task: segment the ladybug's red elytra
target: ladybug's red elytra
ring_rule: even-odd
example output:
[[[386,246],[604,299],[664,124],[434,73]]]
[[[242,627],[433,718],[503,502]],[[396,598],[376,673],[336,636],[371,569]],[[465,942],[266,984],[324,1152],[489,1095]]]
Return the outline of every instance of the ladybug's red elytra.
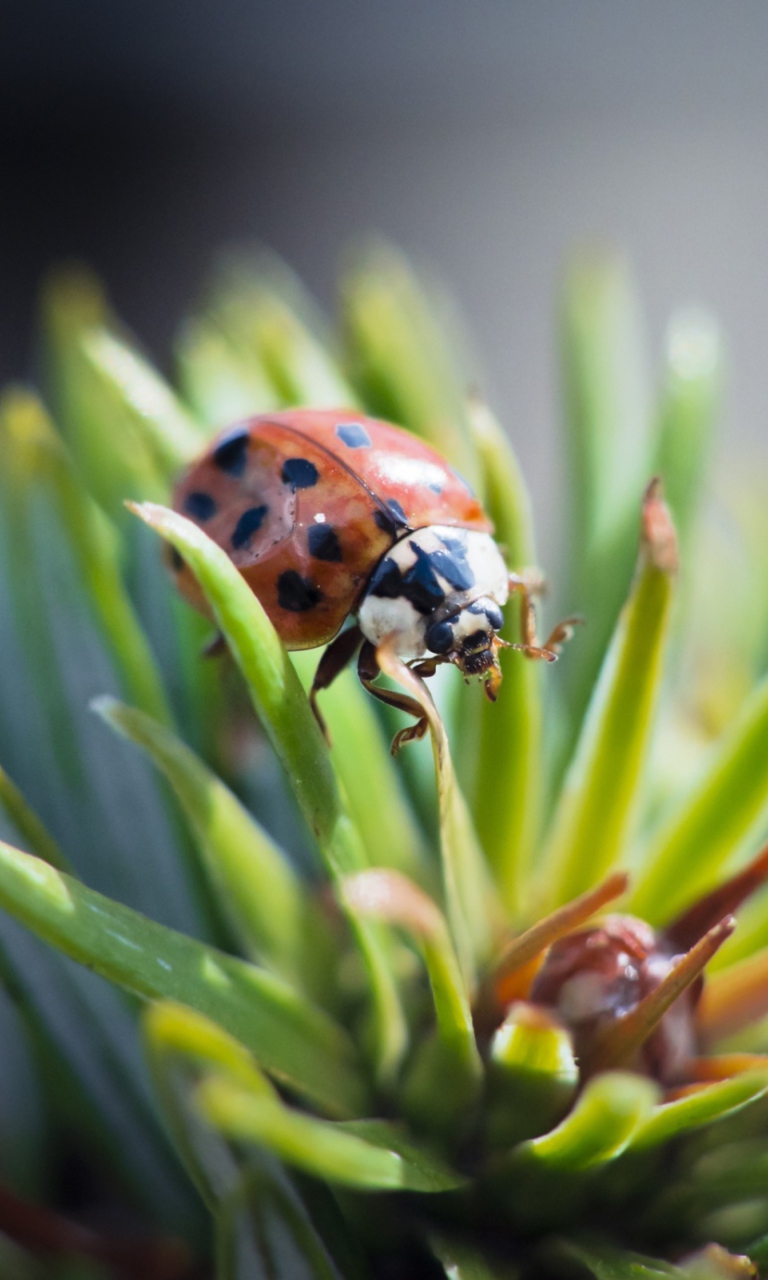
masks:
[[[467,676],[482,676],[488,696],[494,701],[501,679],[498,657],[503,607],[511,590],[522,592],[524,642],[517,646],[529,656],[553,660],[568,629],[565,623],[540,647],[534,637],[530,578],[509,573],[492,535],[492,525],[466,482],[433,449],[401,428],[345,410],[294,409],[254,417],[222,432],[181,478],[174,493],[174,508],[195,522],[226,551],[258,598],[288,650],[328,646],[315,675],[310,701],[322,726],[315,699],[360,649],[358,668],[362,682],[377,698],[417,715],[417,723],[398,737],[400,741],[422,736],[427,727],[420,706],[405,695],[372,686],[379,671],[375,649],[386,639],[402,660],[424,676],[433,674],[438,664],[451,661]],[[173,565],[179,589],[193,605],[205,613],[205,601],[190,570],[177,556]],[[355,624],[341,630],[349,617]]]

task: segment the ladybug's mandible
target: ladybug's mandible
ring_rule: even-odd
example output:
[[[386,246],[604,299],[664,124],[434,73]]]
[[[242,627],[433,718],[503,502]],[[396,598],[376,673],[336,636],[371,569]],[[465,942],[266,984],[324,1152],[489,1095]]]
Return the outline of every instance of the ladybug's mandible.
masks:
[[[420,707],[411,697],[372,685],[379,672],[375,649],[387,638],[397,655],[422,676],[432,675],[439,663],[452,662],[467,676],[483,676],[488,697],[495,700],[501,679],[498,657],[503,608],[511,589],[523,595],[523,643],[516,646],[529,656],[553,660],[568,628],[562,624],[542,647],[535,642],[531,597],[534,579],[509,573],[492,534],[492,526],[467,484],[434,450],[399,427],[341,410],[296,409],[257,416],[223,432],[181,478],[174,495],[174,508],[191,519],[227,552],[264,608],[288,649],[308,649],[328,644],[315,676],[310,700],[321,724],[315,694],[328,686],[360,647],[358,666],[361,681],[378,699],[418,716],[416,724],[398,736],[397,743],[423,735],[427,727]],[[178,587],[194,606],[205,612],[203,597],[191,572],[178,559],[174,566]],[[341,630],[350,615],[356,624]]]

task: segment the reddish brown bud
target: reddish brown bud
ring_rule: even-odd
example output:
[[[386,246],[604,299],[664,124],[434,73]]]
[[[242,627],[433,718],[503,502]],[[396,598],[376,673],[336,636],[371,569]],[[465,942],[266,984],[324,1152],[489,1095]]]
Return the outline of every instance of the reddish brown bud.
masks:
[[[583,1068],[588,1068],[607,1032],[633,1011],[669,974],[678,959],[645,922],[625,914],[607,917],[600,926],[573,933],[554,944],[531,986],[530,999],[553,1009],[573,1034],[576,1053]],[[631,1065],[666,1083],[679,1078],[697,1048],[694,1014],[701,991],[702,980],[698,976],[654,1025],[649,1026],[648,1035]]]
[[[641,548],[648,561],[657,568],[666,573],[676,573],[678,565],[677,537],[669,510],[664,501],[662,484],[660,478],[656,477],[649,482],[643,497],[641,520]]]

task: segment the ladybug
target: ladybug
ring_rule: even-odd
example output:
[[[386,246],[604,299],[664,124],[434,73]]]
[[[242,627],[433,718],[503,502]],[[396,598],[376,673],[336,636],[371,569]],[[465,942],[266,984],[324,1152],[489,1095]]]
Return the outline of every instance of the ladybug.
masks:
[[[498,658],[503,607],[512,589],[523,597],[523,643],[515,646],[530,656],[553,660],[568,628],[563,623],[542,647],[535,641],[531,596],[536,581],[524,575],[510,575],[492,535],[491,523],[467,483],[430,447],[399,427],[343,410],[294,409],[254,417],[222,432],[181,478],[174,492],[174,508],[197,524],[227,552],[264,608],[288,650],[328,646],[318,667],[309,699],[323,729],[316,699],[360,649],[358,669],[362,683],[377,699],[418,716],[416,725],[398,735],[397,744],[423,736],[427,726],[420,705],[406,695],[372,685],[379,672],[375,650],[387,638],[397,655],[423,676],[432,675],[439,663],[452,662],[466,675],[483,677],[487,695],[494,701],[502,678]],[[205,601],[192,573],[177,555],[172,566],[180,592],[205,613]]]

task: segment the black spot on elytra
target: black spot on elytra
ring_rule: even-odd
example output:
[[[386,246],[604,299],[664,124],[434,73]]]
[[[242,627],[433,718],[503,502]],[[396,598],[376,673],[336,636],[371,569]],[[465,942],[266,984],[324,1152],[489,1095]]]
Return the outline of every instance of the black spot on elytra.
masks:
[[[305,612],[316,606],[323,597],[322,591],[308,579],[299,574],[296,570],[285,570],[278,579],[278,603],[283,609],[295,613]]]
[[[215,465],[221,470],[235,477],[239,477],[243,475],[246,465],[249,436],[247,427],[238,428],[222,440],[213,451],[212,458]]]
[[[295,489],[301,489],[313,487],[317,483],[319,476],[318,470],[312,462],[303,458],[292,458],[285,461],[282,469],[281,476],[284,483],[289,484]]]
[[[231,544],[234,549],[239,549],[246,545],[261,526],[268,511],[267,505],[262,505],[247,509],[240,517],[231,536]]]
[[[365,428],[359,423],[349,423],[347,424],[339,424],[336,428],[336,435],[347,446],[352,449],[363,448],[369,448],[371,445],[371,440],[369,435]]]
[[[185,563],[181,555],[175,546],[170,546],[170,560],[172,568],[177,573],[184,569]]]
[[[184,500],[184,511],[193,519],[203,523],[211,519],[217,512],[217,504],[211,495],[202,491],[195,491],[187,494]]]
[[[409,527],[408,520],[400,503],[395,499],[389,499],[384,502],[387,509],[378,508],[373,515],[376,525],[386,533],[393,535],[400,529]]]
[[[309,527],[307,537],[310,554],[317,559],[330,562],[341,562],[343,558],[342,548],[338,537],[333,527],[326,524],[317,524]]]
[[[374,513],[374,520],[377,526],[384,532],[390,535],[394,535],[396,531],[396,527],[392,519],[387,512],[380,508],[377,508]]]
[[[406,526],[408,525],[408,520],[403,508],[397,499],[386,499],[386,505],[392,516],[396,524]]]

